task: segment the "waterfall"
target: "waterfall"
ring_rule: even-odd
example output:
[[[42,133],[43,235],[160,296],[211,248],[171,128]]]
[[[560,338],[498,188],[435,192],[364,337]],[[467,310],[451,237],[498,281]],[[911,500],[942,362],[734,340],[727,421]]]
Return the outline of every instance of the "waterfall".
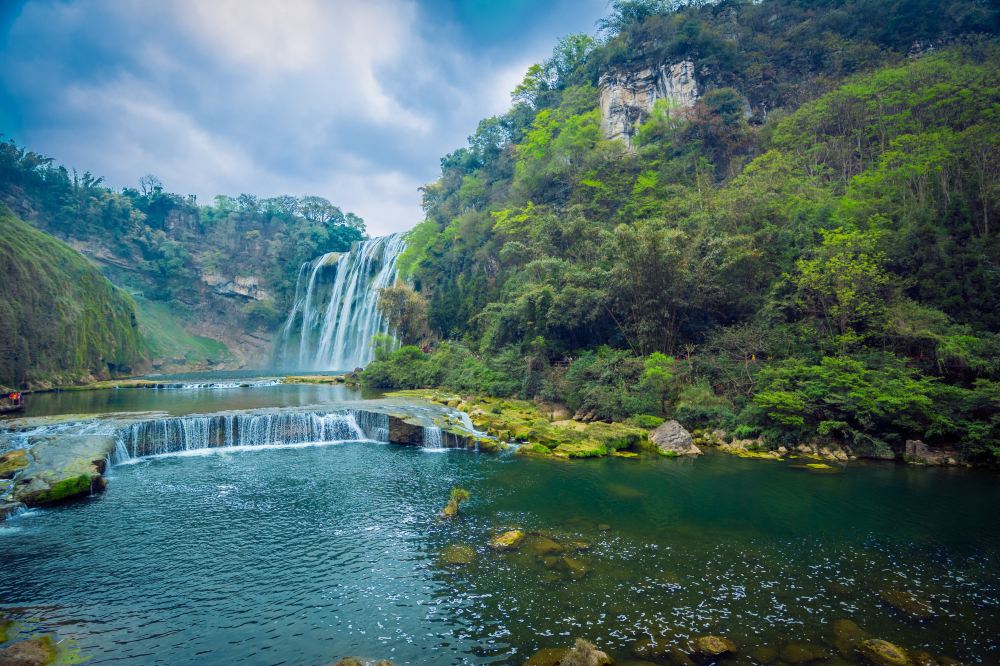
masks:
[[[219,447],[246,447],[367,440],[387,441],[381,437],[388,434],[388,419],[386,415],[365,411],[346,410],[335,412],[284,412],[224,414],[167,418],[134,422],[123,428],[118,435],[118,442],[111,463],[115,464],[140,457]]]
[[[282,367],[309,370],[349,370],[366,365],[373,357],[371,342],[374,335],[388,333],[388,327],[377,308],[379,290],[394,284],[398,276],[397,261],[405,246],[403,234],[396,234],[356,243],[349,253],[328,253],[302,266],[299,271],[293,307],[282,329],[275,360]]]
[[[423,442],[424,448],[434,450],[443,450],[442,431],[440,427],[434,426],[426,426],[423,430]]]

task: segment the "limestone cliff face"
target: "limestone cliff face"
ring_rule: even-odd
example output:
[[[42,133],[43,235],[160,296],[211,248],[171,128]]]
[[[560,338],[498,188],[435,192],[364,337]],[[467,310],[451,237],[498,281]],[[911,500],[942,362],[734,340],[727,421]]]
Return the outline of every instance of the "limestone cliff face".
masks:
[[[635,71],[618,70],[604,74],[599,81],[602,130],[606,139],[621,139],[631,147],[633,136],[638,126],[648,115],[658,99],[669,99],[680,110],[691,109],[699,98],[699,89],[695,74],[695,67],[693,61],[686,60],[676,63],[650,67]]]

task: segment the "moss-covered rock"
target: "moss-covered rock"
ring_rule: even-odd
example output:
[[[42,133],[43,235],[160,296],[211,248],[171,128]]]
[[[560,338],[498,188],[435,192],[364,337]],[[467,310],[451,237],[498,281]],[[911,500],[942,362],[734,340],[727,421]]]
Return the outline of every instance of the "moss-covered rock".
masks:
[[[45,635],[14,643],[0,651],[0,664],[7,666],[46,666],[55,662],[57,655],[56,643],[51,636]]]
[[[525,532],[519,529],[511,529],[495,536],[489,540],[488,545],[495,550],[513,550],[519,547],[525,536]]]
[[[909,666],[910,660],[906,651],[892,643],[879,639],[868,639],[859,643],[858,652],[866,662],[874,666]]]
[[[559,666],[609,666],[613,663],[613,659],[604,652],[598,649],[591,643],[583,639],[577,639],[572,649],[567,652],[559,662]]]
[[[15,449],[0,455],[0,479],[8,479],[13,477],[17,472],[26,467],[29,463],[29,458],[27,450],[23,449]]]
[[[469,491],[465,489],[457,487],[453,487],[450,492],[449,500],[440,513],[440,517],[444,519],[449,519],[453,518],[458,514],[460,505],[463,501],[467,501],[470,497]]]
[[[737,647],[734,642],[726,638],[714,635],[709,635],[696,638],[692,643],[691,648],[692,653],[700,656],[713,658],[728,654],[733,654],[737,652]]]

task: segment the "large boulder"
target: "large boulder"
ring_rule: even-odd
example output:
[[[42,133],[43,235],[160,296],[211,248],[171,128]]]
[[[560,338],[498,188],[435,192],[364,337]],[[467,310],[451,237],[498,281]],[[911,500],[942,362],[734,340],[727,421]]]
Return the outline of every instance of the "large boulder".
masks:
[[[608,666],[613,664],[613,660],[604,652],[598,649],[594,645],[583,639],[577,639],[573,648],[563,656],[559,662],[559,666]]]
[[[699,455],[703,452],[694,444],[691,435],[677,420],[671,420],[665,422],[649,433],[648,438],[661,454],[668,456]]]
[[[12,499],[27,506],[36,506],[55,503],[100,491],[106,486],[103,474],[107,455],[114,451],[116,443],[113,437],[85,435],[81,436],[53,436],[44,438],[30,449],[31,464],[18,475],[12,494]]]

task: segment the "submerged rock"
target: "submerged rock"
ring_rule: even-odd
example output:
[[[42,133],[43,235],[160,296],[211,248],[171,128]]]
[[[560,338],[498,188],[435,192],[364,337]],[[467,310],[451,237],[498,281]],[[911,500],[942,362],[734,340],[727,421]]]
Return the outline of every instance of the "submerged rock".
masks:
[[[507,531],[495,536],[489,540],[489,546],[496,550],[513,550],[517,548],[526,536],[524,531],[517,529]]]
[[[559,662],[559,666],[607,666],[613,664],[613,660],[607,654],[602,651],[597,649],[595,645],[583,639],[577,639],[573,648],[568,651]]]
[[[45,666],[54,662],[57,656],[56,646],[51,636],[41,636],[16,643],[0,651],[0,663],[4,666]]]
[[[737,652],[737,646],[730,640],[723,637],[711,635],[696,638],[692,644],[692,653],[707,657],[718,657],[727,654],[731,654]]]
[[[655,446],[659,453],[669,456],[692,455],[701,455],[701,451],[693,442],[691,434],[676,420],[671,420],[665,422],[649,433],[648,438]]]
[[[477,556],[475,549],[471,546],[463,544],[452,544],[444,548],[441,552],[438,559],[439,565],[447,567],[452,566],[463,566],[468,565],[474,562]]]
[[[908,666],[910,662],[909,658],[905,650],[887,641],[879,639],[869,639],[861,642],[858,647],[858,651],[863,658],[873,666]]]
[[[879,595],[882,601],[903,615],[913,620],[922,621],[933,619],[936,615],[928,601],[919,597],[914,592],[899,590],[882,590]]]
[[[821,646],[805,643],[789,643],[782,648],[780,652],[781,660],[789,664],[807,664],[811,662],[826,660],[829,656],[828,651]]]
[[[546,536],[533,534],[527,538],[524,548],[526,551],[540,558],[550,555],[563,552],[565,548],[562,544]]]
[[[570,650],[569,648],[542,648],[532,655],[524,664],[524,666],[558,666],[563,658]]]

